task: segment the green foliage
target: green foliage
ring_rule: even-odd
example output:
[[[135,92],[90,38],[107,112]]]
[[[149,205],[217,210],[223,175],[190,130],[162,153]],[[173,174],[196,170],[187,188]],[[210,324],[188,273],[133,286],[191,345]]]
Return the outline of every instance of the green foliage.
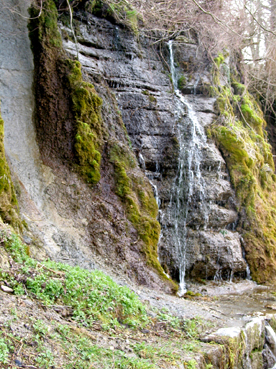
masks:
[[[37,47],[37,41],[41,42],[44,47],[50,47],[60,48],[62,45],[62,41],[61,36],[59,32],[57,24],[58,14],[56,6],[54,0],[47,0],[43,2],[43,10],[39,18],[38,15],[40,10],[39,7],[32,5],[29,10],[30,17],[31,19],[28,26],[30,32],[30,36],[32,43],[32,48]]]
[[[5,246],[15,261],[24,265],[24,272],[29,267],[28,277],[21,283],[12,278],[10,282],[15,292],[21,294],[25,289],[47,305],[58,304],[63,304],[72,308],[72,315],[75,320],[86,325],[93,325],[94,321],[99,321],[107,327],[119,325],[120,323],[125,324],[131,327],[142,326],[148,323],[149,319],[144,306],[135,294],[127,288],[119,286],[110,278],[101,272],[96,270],[92,272],[79,268],[50,261],[46,261],[42,263],[37,262],[28,256],[26,251],[26,247],[15,234],[7,235],[2,231],[1,238],[5,242]],[[36,333],[42,335],[46,333],[44,325],[38,320],[33,326]],[[24,289],[20,288],[24,282]]]
[[[78,169],[88,183],[96,184],[100,179],[100,169],[101,155],[99,150],[102,140],[102,123],[100,111],[102,100],[97,94],[92,84],[83,81],[80,62],[67,61],[70,70],[68,79],[70,84],[73,108],[77,125],[77,132],[75,138],[75,146],[78,162]]]
[[[239,96],[245,95],[243,94],[247,91],[246,86],[236,81],[233,81],[232,84],[233,89],[234,87],[234,91],[235,95],[241,95]]]
[[[197,362],[193,359],[191,360],[190,360],[186,363],[185,364],[185,368],[188,369],[196,369],[197,367]]]
[[[19,230],[23,227],[22,226],[19,219],[17,201],[13,184],[11,179],[10,172],[6,159],[5,155],[4,142],[4,122],[2,118],[0,112],[0,215],[3,221],[9,223],[15,228]]]
[[[9,349],[4,339],[2,338],[0,338],[0,363],[6,364],[8,361]]]
[[[214,123],[209,131],[209,135],[215,139],[226,161],[230,176],[239,201],[238,208],[241,214],[246,214],[246,219],[242,224],[244,232],[245,247],[247,260],[249,262],[252,276],[257,282],[271,281],[271,276],[276,269],[276,188],[274,180],[274,165],[271,148],[267,141],[264,129],[266,124],[261,110],[255,99],[248,92],[245,86],[234,80],[233,87],[236,95],[232,94],[230,86],[220,86],[218,81],[216,86],[212,86],[212,94],[217,96],[216,107],[220,114],[219,119]],[[219,77],[214,80],[219,81]]]
[[[74,332],[68,327],[61,324],[56,327],[56,339],[62,342],[62,346],[69,356],[69,362],[65,369],[88,369],[92,367],[103,368],[110,369],[108,368],[129,369],[150,369],[156,368],[155,365],[150,363],[149,361],[142,358],[128,358],[122,350],[113,350],[97,346],[89,340],[89,336],[87,337],[80,333]]]
[[[170,326],[174,328],[179,327],[180,323],[180,319],[177,317],[171,315],[167,313],[161,312],[158,314],[158,318],[159,320],[167,322]]]
[[[221,53],[220,52],[216,58],[214,58],[214,61],[218,68],[220,67],[220,66],[224,61],[224,55]]]
[[[185,87],[187,82],[185,76],[181,76],[178,80],[178,89],[181,90]]]
[[[132,31],[137,37],[138,33],[138,15],[137,10],[133,8],[127,0],[112,0],[107,2],[109,6],[109,11],[110,15],[114,17],[116,20],[121,22],[132,30]]]
[[[175,353],[174,351],[169,348],[163,346],[159,348],[157,348],[144,342],[141,343],[137,343],[136,345],[133,345],[134,352],[136,352],[139,356],[140,357],[145,359],[149,359],[154,362],[157,363],[159,359],[161,359],[166,362],[174,364],[176,359],[180,359],[180,355]]]

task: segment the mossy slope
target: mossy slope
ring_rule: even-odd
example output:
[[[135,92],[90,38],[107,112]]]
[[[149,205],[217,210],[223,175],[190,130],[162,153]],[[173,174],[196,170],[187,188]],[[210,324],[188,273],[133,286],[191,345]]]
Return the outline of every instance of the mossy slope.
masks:
[[[257,102],[244,85],[240,83],[232,76],[231,85],[220,86],[219,81],[219,76],[216,71],[214,80],[216,85],[211,90],[212,94],[217,96],[216,104],[220,115],[211,128],[209,133],[216,141],[225,158],[232,182],[239,202],[238,207],[240,218],[238,229],[243,235],[246,258],[249,264],[253,279],[259,282],[268,282],[275,280],[276,260],[276,188],[273,158],[270,145],[267,140],[265,128],[266,124],[261,110]],[[217,67],[223,62],[220,57],[220,62]]]

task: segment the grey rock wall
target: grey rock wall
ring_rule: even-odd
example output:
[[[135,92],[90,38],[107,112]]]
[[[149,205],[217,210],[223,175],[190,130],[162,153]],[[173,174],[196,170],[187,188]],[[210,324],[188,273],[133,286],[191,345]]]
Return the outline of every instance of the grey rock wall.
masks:
[[[177,112],[177,103],[170,78],[168,46],[164,43],[160,48],[152,45],[152,40],[141,34],[139,40],[126,29],[85,12],[80,12],[74,17],[78,22],[78,43],[79,57],[84,73],[108,85],[115,95],[134,150],[141,167],[150,180],[158,198],[160,209],[159,218],[162,228],[162,233],[159,244],[159,257],[164,267],[174,278],[178,278],[178,253],[174,237],[175,229],[175,220],[170,213],[170,208],[173,197],[172,189],[178,170],[179,146],[177,131],[179,116]],[[236,199],[232,189],[224,160],[212,141],[208,140],[204,153],[201,168],[204,180],[208,214],[208,221],[202,212],[197,196],[194,197],[194,205],[189,211],[187,234],[187,244],[186,273],[191,276],[209,279],[223,277],[227,279],[234,275],[245,275],[246,265],[243,258],[239,234],[234,230],[238,217],[235,207]],[[216,117],[213,98],[208,98],[199,93],[202,84],[209,81],[208,63],[198,48],[194,41],[184,42],[176,40],[174,45],[178,76],[184,75],[186,79],[186,87],[182,89],[188,102],[192,104],[200,124],[206,129]],[[76,46],[70,39],[70,29],[60,25],[66,35],[63,46],[71,56],[76,56]],[[187,111],[183,111],[181,119],[187,119]],[[190,138],[187,132],[187,145]]]
[[[115,226],[114,220],[107,220],[106,211],[117,219],[122,218],[127,223],[122,206],[111,192],[111,184],[108,175],[103,179],[100,191],[91,192],[67,167],[60,167],[59,172],[41,162],[33,120],[34,111],[33,82],[33,61],[27,29],[27,20],[16,13],[27,17],[27,9],[31,2],[16,0],[1,0],[1,17],[6,20],[0,27],[0,93],[2,104],[2,113],[5,123],[5,145],[16,185],[23,218],[29,223],[30,232],[26,231],[25,238],[32,245],[43,245],[49,255],[61,261],[68,261],[88,267],[93,266],[96,259],[95,254],[100,253],[102,258],[111,266],[117,257],[121,257],[127,270],[131,264],[139,269],[140,281],[154,278],[152,274],[146,278],[145,268],[140,260],[139,252],[126,245],[134,245],[136,234],[133,229],[127,234],[124,228]],[[177,103],[170,78],[168,49],[165,43],[161,48],[152,45],[151,39],[141,33],[139,40],[128,30],[107,20],[82,11],[75,15],[78,31],[78,43],[79,57],[83,67],[84,78],[94,81],[100,95],[104,98],[103,115],[111,135],[121,140],[123,133],[112,116],[113,105],[109,100],[107,89],[113,92],[141,168],[150,180],[159,200],[162,231],[159,246],[159,256],[162,263],[174,278],[178,278],[178,255],[173,237],[175,226],[174,220],[170,215],[170,205],[173,197],[172,189],[178,170],[179,146],[177,134],[178,117],[176,113]],[[208,140],[202,163],[202,173],[205,183],[209,213],[207,223],[195,196],[194,207],[189,210],[189,224],[187,230],[187,274],[193,277],[210,278],[221,276],[227,278],[236,273],[242,274],[246,267],[242,255],[239,234],[235,232],[236,213],[235,208],[235,198],[224,161],[213,142]],[[183,92],[193,106],[201,125],[206,128],[217,115],[213,107],[214,100],[199,94],[201,84],[208,79],[208,64],[193,40],[175,41],[175,55],[179,75],[185,75],[187,82]],[[76,55],[76,46],[70,40],[70,30],[61,25],[65,48],[70,56]],[[115,254],[109,260],[105,258],[107,248]],[[187,113],[184,108],[182,119],[186,119]]]

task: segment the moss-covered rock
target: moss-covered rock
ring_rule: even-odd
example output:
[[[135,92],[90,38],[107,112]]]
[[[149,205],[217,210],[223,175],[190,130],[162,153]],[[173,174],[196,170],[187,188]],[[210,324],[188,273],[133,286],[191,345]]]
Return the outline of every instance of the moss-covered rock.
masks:
[[[46,0],[41,17],[35,18],[38,10],[35,6],[31,6],[30,13],[35,19],[30,20],[29,27],[35,62],[36,119],[38,138],[43,160],[48,161],[49,153],[55,157],[59,157],[62,161],[70,159],[70,163],[84,178],[88,183],[95,184],[100,180],[101,146],[103,138],[103,131],[100,110],[102,103],[92,84],[83,80],[80,62],[67,59],[63,51],[61,36],[58,29],[57,20],[58,14],[54,0]]]
[[[49,165],[49,157],[55,160],[54,167],[59,160],[63,164],[68,165],[81,175],[85,181],[91,184],[97,184],[101,178],[101,170],[105,175],[109,175],[110,182],[115,181],[111,188],[119,198],[125,210],[125,215],[137,231],[140,242],[136,245],[142,255],[144,253],[147,264],[157,270],[160,276],[167,280],[173,289],[178,288],[165,274],[157,258],[157,248],[160,232],[160,225],[156,219],[158,210],[151,185],[140,170],[135,156],[131,150],[130,142],[115,99],[110,113],[120,126],[121,137],[118,138],[102,119],[101,108],[103,102],[92,84],[84,80],[81,69],[81,64],[77,61],[69,60],[61,48],[61,40],[57,25],[57,13],[54,0],[46,0],[43,4],[43,16],[32,20],[29,27],[33,48],[35,63],[36,119],[38,141],[43,160]],[[99,82],[98,89],[103,92],[103,96],[111,95],[109,91],[106,95],[103,91],[109,90],[107,86]],[[33,6],[31,10],[32,18],[37,15],[38,9]],[[155,98],[149,94],[150,102],[155,103]],[[98,184],[97,190],[101,190],[101,184]],[[57,41],[52,43],[51,36]]]
[[[140,238],[143,242],[144,246],[142,250],[146,256],[147,263],[156,269],[162,278],[167,279],[176,292],[178,288],[177,285],[168,278],[160,264],[158,258],[157,249],[160,233],[160,224],[156,219],[158,212],[158,207],[150,185],[137,171],[137,163],[135,157],[126,146],[116,143],[110,147],[109,158],[114,167],[115,177],[115,190],[117,195],[121,198],[126,210],[127,217],[136,229]]]
[[[68,77],[71,89],[71,95],[77,126],[75,140],[75,149],[77,157],[79,171],[84,176],[88,183],[96,184],[100,179],[100,170],[101,154],[99,150],[102,142],[102,121],[100,112],[100,108],[102,104],[102,99],[97,94],[92,84],[83,81],[80,63],[69,60],[67,61],[71,70]]]
[[[253,279],[259,282],[270,282],[274,278],[276,267],[276,189],[273,158],[270,146],[266,138],[266,133],[264,129],[266,124],[261,109],[255,99],[247,90],[246,86],[234,80],[232,86],[220,86],[216,75],[214,85],[212,89],[212,94],[217,96],[216,106],[220,116],[218,120],[213,124],[209,134],[214,138],[226,161],[230,176],[239,201],[238,208],[240,215],[239,229],[243,235],[246,258],[249,264]],[[236,95],[232,94],[232,87]]]
[[[4,141],[4,122],[1,116],[1,111],[0,114],[0,215],[2,220],[6,223],[11,224],[17,231],[21,230],[22,226],[19,218],[18,211],[18,205],[14,188],[11,178],[9,167],[5,156]]]

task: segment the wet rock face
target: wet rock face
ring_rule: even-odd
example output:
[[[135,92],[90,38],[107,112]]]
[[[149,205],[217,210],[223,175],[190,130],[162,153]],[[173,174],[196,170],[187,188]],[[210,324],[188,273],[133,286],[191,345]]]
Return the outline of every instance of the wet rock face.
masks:
[[[235,195],[232,189],[224,159],[212,141],[208,139],[202,148],[200,168],[204,186],[204,207],[199,182],[195,182],[192,196],[188,200],[189,192],[189,183],[184,181],[180,201],[176,200],[175,193],[179,190],[173,190],[179,180],[179,159],[181,149],[179,139],[178,125],[183,121],[186,126],[182,135],[184,150],[188,150],[191,139],[191,130],[187,108],[183,106],[179,111],[177,98],[173,92],[172,82],[169,77],[169,52],[166,44],[160,49],[153,46],[150,39],[141,35],[138,43],[134,36],[127,30],[88,13],[79,12],[75,18],[79,20],[78,51],[84,73],[109,86],[115,95],[134,150],[141,167],[151,181],[159,201],[159,218],[162,228],[162,232],[159,244],[159,257],[164,267],[174,278],[178,279],[179,267],[179,246],[185,242],[186,275],[209,279],[222,277],[229,278],[235,275],[245,275],[246,266],[242,253],[239,234],[234,230],[238,219]],[[176,41],[174,45],[177,75],[184,83],[181,90],[187,102],[191,105],[199,123],[205,132],[216,116],[213,98],[208,98],[200,93],[203,83],[208,82],[208,66],[205,59],[201,57],[195,42],[186,42]],[[76,47],[69,39],[63,43],[69,55],[76,55]],[[179,217],[178,224],[180,239],[176,240],[176,217]],[[180,210],[176,216],[173,210],[177,203]],[[63,32],[70,34],[70,30],[61,25]]]

